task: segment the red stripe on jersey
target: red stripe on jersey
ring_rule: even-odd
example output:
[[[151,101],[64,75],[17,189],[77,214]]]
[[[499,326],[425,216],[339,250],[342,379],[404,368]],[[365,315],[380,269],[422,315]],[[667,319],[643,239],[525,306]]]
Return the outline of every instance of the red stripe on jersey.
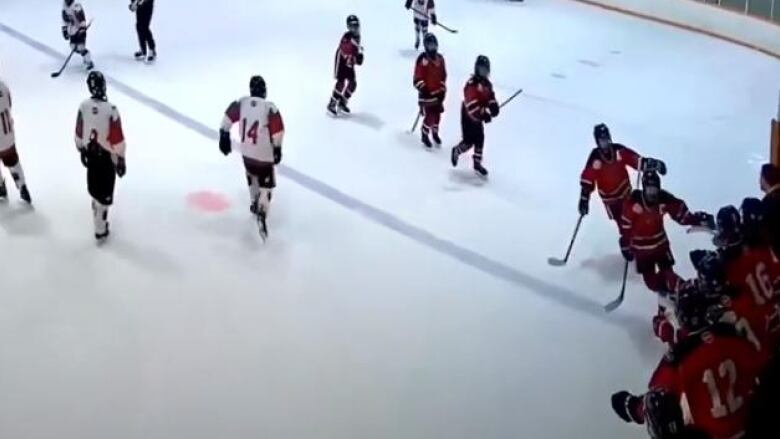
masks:
[[[239,121],[240,117],[240,103],[237,101],[233,101],[229,106],[225,113],[226,117],[232,122],[235,123]]]
[[[121,119],[118,117],[115,119],[111,119],[110,124],[108,139],[109,143],[112,147],[121,143],[124,141],[124,137],[121,123]]]
[[[269,114],[269,131],[271,136],[274,136],[284,131],[284,124],[280,112],[273,112]]]
[[[83,140],[83,119],[82,112],[79,110],[76,123],[75,134],[78,139]]]

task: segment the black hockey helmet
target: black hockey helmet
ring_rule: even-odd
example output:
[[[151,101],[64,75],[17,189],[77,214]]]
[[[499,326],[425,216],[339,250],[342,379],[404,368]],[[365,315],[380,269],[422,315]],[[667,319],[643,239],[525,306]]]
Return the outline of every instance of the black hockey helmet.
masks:
[[[655,171],[647,171],[642,174],[642,190],[644,198],[647,203],[653,204],[657,202],[660,194],[661,186],[661,182],[659,174]]]
[[[69,7],[70,6],[73,4],[74,0],[64,0],[65,5]]]
[[[743,224],[742,231],[744,241],[749,245],[759,245],[764,243],[764,226],[765,210],[762,201],[757,198],[748,197],[744,199],[741,205],[741,212]]]
[[[427,33],[424,37],[423,41],[423,45],[427,54],[436,54],[438,50],[438,41],[436,36],[432,33]]]
[[[346,25],[348,30],[352,33],[356,35],[359,34],[360,30],[360,23],[359,18],[355,15],[349,15],[346,20]]]
[[[106,93],[106,81],[102,73],[98,71],[93,70],[88,74],[87,81],[88,88],[91,95],[93,99],[103,100],[107,100]]]
[[[706,329],[711,326],[719,320],[723,313],[723,307],[720,296],[702,291],[701,286],[692,281],[685,281],[682,286],[676,297],[675,304],[675,311],[677,319],[682,328],[692,333],[698,332]]]
[[[484,55],[479,55],[475,62],[475,67],[474,74],[479,77],[486,78],[490,76],[491,69],[491,65],[490,61],[488,57]]]
[[[252,97],[261,98],[265,99],[267,95],[266,83],[263,77],[259,75],[254,75],[250,80],[249,89],[250,87],[250,94]]]
[[[713,297],[718,297],[724,294],[726,290],[727,283],[724,264],[718,253],[712,251],[702,250],[693,250],[689,255],[692,263],[697,273],[699,287],[703,294]]]
[[[685,424],[679,398],[664,389],[652,389],[644,395],[645,418],[647,429],[651,439],[670,439],[679,438],[685,428]]]
[[[741,244],[742,240],[742,223],[739,212],[736,207],[729,205],[720,209],[717,214],[716,221],[716,234],[713,240],[714,244],[720,248],[730,248]]]
[[[612,139],[610,131],[607,125],[603,123],[594,126],[593,134],[594,138],[597,145],[602,148],[608,148],[612,143]]]

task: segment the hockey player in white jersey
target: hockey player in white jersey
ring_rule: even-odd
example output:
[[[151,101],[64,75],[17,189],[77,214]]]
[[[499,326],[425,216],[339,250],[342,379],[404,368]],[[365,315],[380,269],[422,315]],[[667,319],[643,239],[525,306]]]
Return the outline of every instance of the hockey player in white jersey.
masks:
[[[280,164],[282,157],[282,144],[284,133],[283,119],[275,104],[265,99],[267,95],[266,83],[261,76],[253,76],[250,80],[250,96],[243,97],[231,103],[225,113],[221,127],[219,147],[224,156],[230,154],[232,149],[230,130],[234,124],[239,123],[240,147],[249,188],[250,202],[250,211],[257,216],[261,236],[265,239],[268,233],[266,222],[272,196],[272,190],[276,187],[274,166]]]
[[[421,40],[428,32],[429,23],[432,23],[434,26],[438,24],[435,9],[435,0],[406,0],[405,7],[412,10],[413,12],[415,31],[415,49],[419,49]]]
[[[113,203],[113,198],[116,176],[123,177],[126,171],[125,158],[125,142],[120,115],[116,107],[106,99],[106,82],[101,72],[93,71],[88,75],[87,82],[91,97],[83,102],[79,108],[75,132],[75,142],[81,157],[81,162],[87,169],[87,181],[88,191],[92,198],[95,237],[99,242],[104,240],[109,236],[108,209]]]
[[[72,0],[63,0],[62,15],[62,34],[64,39],[70,42],[71,49],[83,57],[83,61],[88,71],[95,67],[89,51],[86,47],[87,31],[88,25],[83,7],[78,1]]]
[[[18,155],[15,144],[14,122],[11,114],[12,102],[10,91],[6,84],[0,79],[0,160],[8,169],[20,194],[20,198],[31,205],[31,200],[29,192],[26,186],[24,174]],[[4,179],[0,170],[0,200],[7,198],[8,194]]]

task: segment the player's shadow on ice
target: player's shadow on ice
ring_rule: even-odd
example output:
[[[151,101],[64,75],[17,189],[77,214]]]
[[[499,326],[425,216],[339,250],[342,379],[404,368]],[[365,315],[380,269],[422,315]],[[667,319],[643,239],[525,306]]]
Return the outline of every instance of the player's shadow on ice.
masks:
[[[385,126],[385,122],[380,118],[374,114],[363,112],[356,112],[358,113],[353,113],[343,118],[343,120],[349,121],[366,127],[374,130],[379,131]]]
[[[464,189],[464,186],[477,187],[484,187],[488,182],[488,180],[476,174],[474,170],[470,169],[451,169],[449,175],[450,182],[455,183],[455,186],[449,186],[445,187],[445,190],[455,192]]]
[[[43,235],[47,235],[50,228],[49,220],[46,217],[35,211],[33,207],[25,205],[14,205],[8,201],[0,203],[0,228],[2,228],[10,235],[24,236]]]
[[[173,258],[168,254],[150,247],[141,247],[119,237],[111,236],[105,243],[100,246],[101,250],[111,253],[120,258],[145,271],[163,274],[174,275],[181,272],[180,267],[175,263]]]
[[[624,260],[621,254],[610,254],[604,256],[591,258],[583,260],[579,265],[583,268],[595,272],[603,281],[610,282],[620,282],[622,278],[624,266]],[[636,273],[635,266],[632,262],[629,266],[629,281],[640,279]]]

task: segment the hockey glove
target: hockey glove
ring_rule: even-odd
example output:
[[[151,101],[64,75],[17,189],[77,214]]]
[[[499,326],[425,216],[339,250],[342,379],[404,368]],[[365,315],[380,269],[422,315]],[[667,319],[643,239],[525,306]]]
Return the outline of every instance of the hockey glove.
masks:
[[[62,26],[62,33],[63,37],[65,40],[69,40],[70,38],[70,37],[67,26]]]
[[[361,48],[359,53],[356,56],[356,64],[358,65],[362,65],[364,61],[364,55]]]
[[[584,196],[580,198],[580,199],[578,208],[580,215],[584,216],[588,215],[589,211],[589,198]]]
[[[116,172],[119,177],[122,178],[126,173],[126,163],[124,157],[119,156],[117,160],[116,168]]]
[[[136,12],[137,8],[137,5],[135,1],[132,1],[129,6],[129,10],[132,12]]]
[[[483,111],[482,118],[483,122],[486,123],[491,123],[493,118],[491,114],[488,109],[484,109]]]
[[[436,14],[431,14],[431,19],[432,23],[434,26],[438,25],[437,17]]]
[[[498,116],[500,112],[500,108],[497,102],[495,101],[491,101],[488,106],[488,110],[489,110],[492,117],[496,117]]]
[[[83,148],[79,148],[80,158],[82,164],[85,168],[88,167],[89,161],[87,150]]]
[[[230,133],[224,130],[220,130],[220,136],[219,147],[221,152],[226,156],[231,153],[231,142]]]
[[[412,0],[407,0],[405,4],[405,7],[407,10],[411,9],[412,4]]]
[[[705,212],[696,212],[694,214],[696,225],[707,228],[711,230],[715,230],[716,226],[714,217],[710,214]]]
[[[624,259],[628,262],[630,262],[634,260],[634,255],[630,248],[628,247],[621,247],[621,253]]]
[[[644,421],[640,413],[642,398],[633,395],[626,391],[621,391],[612,395],[611,400],[612,407],[615,412],[621,419],[627,423],[632,423],[643,424]]]
[[[282,158],[282,149],[280,146],[276,146],[273,148],[274,164],[277,165],[281,162]]]

